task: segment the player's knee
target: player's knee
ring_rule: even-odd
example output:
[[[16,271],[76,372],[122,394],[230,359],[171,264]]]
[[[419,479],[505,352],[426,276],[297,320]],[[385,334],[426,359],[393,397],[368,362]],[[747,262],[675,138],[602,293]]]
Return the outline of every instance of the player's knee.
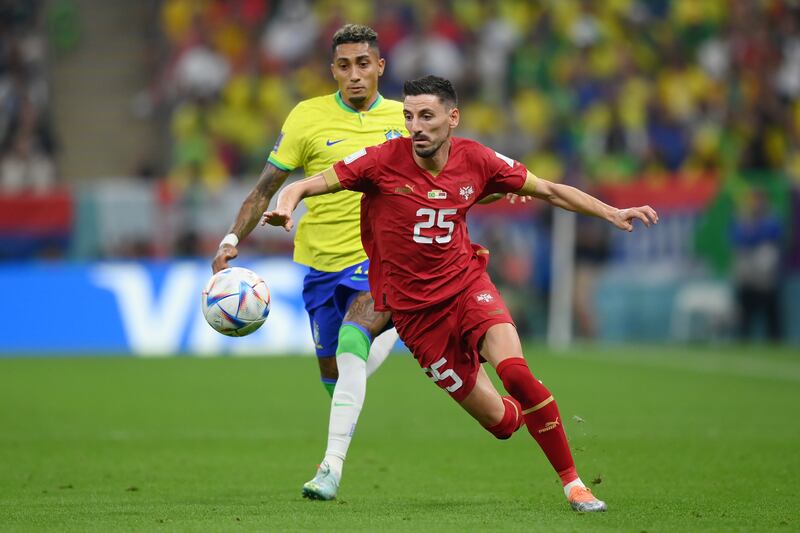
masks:
[[[521,404],[512,397],[504,396],[503,400],[505,407],[505,411],[503,417],[499,423],[491,427],[485,428],[499,440],[505,440],[511,437],[519,428],[522,424],[523,420]]]
[[[525,359],[519,357],[504,359],[496,368],[497,373],[501,380],[506,390],[515,398],[520,399],[520,394],[524,393],[525,388],[524,385],[529,379],[532,379],[532,375]]]
[[[390,318],[389,312],[379,312],[374,309],[374,302],[369,291],[363,291],[353,295],[348,303],[344,321],[345,324],[353,324],[363,329],[369,338],[373,339],[383,332]]]
[[[524,358],[510,358],[503,361],[497,366],[497,372],[505,388],[513,397],[524,405],[534,405],[550,395],[549,391],[532,374]]]
[[[354,323],[344,323],[339,330],[339,337],[338,342],[337,355],[345,353],[353,354],[366,361],[371,343],[371,339],[366,329],[359,325]]]

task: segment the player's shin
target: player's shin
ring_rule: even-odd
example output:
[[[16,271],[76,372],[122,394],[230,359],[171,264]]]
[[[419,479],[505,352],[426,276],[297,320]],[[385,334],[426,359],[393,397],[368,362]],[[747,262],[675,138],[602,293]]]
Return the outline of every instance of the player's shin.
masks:
[[[496,370],[506,389],[521,404],[523,416],[529,432],[537,442],[560,477],[564,485],[576,481],[578,477],[563,427],[563,423],[557,405],[548,389],[532,375],[524,358],[517,357],[504,360],[497,366]]]
[[[340,328],[337,355],[337,363],[339,371],[339,377],[333,394],[330,413],[328,443],[325,459],[333,472],[340,476],[344,461],[364,402],[366,391],[366,361],[370,345],[369,338],[361,329],[354,325],[345,324]]]
[[[329,378],[321,377],[321,382],[324,388],[328,394],[332,397],[334,392],[337,380],[336,378]]]
[[[367,377],[370,377],[384,362],[394,346],[399,337],[395,328],[392,328],[378,335],[372,342],[369,352],[369,356],[366,363],[366,371]]]

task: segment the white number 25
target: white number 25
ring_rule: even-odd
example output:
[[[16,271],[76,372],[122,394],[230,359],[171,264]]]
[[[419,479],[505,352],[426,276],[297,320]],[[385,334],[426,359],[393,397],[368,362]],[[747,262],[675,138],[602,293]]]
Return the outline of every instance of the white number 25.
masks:
[[[431,365],[430,369],[423,369],[425,372],[430,374],[431,379],[435,382],[441,381],[449,378],[453,380],[453,384],[444,388],[451,393],[462,387],[463,383],[462,379],[457,375],[453,369],[447,369],[440,373],[439,368],[446,364],[447,360],[443,357]]]
[[[417,217],[422,216],[427,217],[427,220],[415,224],[413,240],[418,243],[429,244],[435,242],[439,244],[444,244],[451,241],[454,228],[454,222],[445,220],[445,216],[457,214],[457,209],[442,209],[420,208],[416,213]],[[426,237],[421,235],[421,230],[434,227],[434,225],[439,228],[447,230],[447,234],[433,237]]]

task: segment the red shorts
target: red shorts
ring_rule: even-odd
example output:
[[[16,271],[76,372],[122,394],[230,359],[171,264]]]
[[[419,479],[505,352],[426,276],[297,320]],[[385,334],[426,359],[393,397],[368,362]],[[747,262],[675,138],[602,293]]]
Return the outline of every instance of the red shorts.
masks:
[[[456,401],[461,402],[474,388],[482,359],[478,352],[478,344],[491,325],[503,323],[515,324],[499,293],[487,274],[483,273],[478,279],[453,298],[429,308],[410,312],[392,312],[392,319],[401,338],[423,369],[441,388],[446,390]]]

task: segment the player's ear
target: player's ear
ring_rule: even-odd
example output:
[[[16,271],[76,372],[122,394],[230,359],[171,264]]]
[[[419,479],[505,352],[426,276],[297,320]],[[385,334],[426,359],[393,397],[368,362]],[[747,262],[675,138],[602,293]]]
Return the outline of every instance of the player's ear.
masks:
[[[381,57],[378,61],[378,76],[382,76],[384,72],[385,66],[385,59]]]
[[[458,126],[460,119],[460,112],[457,107],[453,107],[449,112],[449,125],[451,129],[455,128]]]

